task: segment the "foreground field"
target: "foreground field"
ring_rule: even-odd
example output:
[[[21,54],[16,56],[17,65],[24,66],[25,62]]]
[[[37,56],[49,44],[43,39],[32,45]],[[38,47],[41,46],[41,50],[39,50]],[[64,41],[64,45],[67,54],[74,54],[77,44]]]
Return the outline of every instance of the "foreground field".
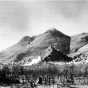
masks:
[[[69,85],[68,87],[66,86],[67,87],[63,86],[64,87],[55,85],[48,86],[44,85],[46,86],[38,86],[34,88],[88,88],[88,85]],[[32,87],[20,86],[9,86],[3,87],[5,86],[0,86],[0,88],[30,88]]]

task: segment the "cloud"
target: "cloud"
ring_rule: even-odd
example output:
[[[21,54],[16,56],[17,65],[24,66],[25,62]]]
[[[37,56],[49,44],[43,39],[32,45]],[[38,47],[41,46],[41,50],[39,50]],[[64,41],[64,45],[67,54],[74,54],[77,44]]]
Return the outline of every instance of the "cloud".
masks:
[[[1,44],[2,46],[0,48],[5,48],[5,46],[7,47],[13,44],[13,43],[18,41],[22,36],[26,35],[26,34],[30,36],[31,35],[35,35],[45,31],[46,30],[54,26],[55,27],[60,30],[62,30],[62,32],[71,34],[75,33],[79,33],[85,31],[87,32],[88,30],[88,0],[0,0],[0,38]],[[59,25],[63,25],[60,27],[59,29]]]
[[[85,0],[84,1],[82,0],[77,0],[79,1],[74,1],[70,2],[66,3],[68,2],[64,2],[63,7],[61,7],[61,11],[60,9],[62,15],[66,18],[77,18],[81,16],[82,16],[82,14],[85,9],[84,8],[86,4]]]
[[[22,31],[26,30],[27,26],[29,22],[29,8],[27,8],[25,4],[23,3],[25,2],[22,2],[18,0],[19,1],[15,0],[0,0],[0,26],[4,25],[2,26],[9,26],[13,28],[11,29],[14,29],[18,31]]]
[[[46,19],[48,21],[49,18],[50,20],[50,17],[57,15],[59,16],[60,15],[66,19],[79,19],[82,15],[85,10],[86,13],[86,11],[88,12],[86,8],[88,4],[87,0],[32,0],[34,1],[30,0],[0,0],[0,26],[8,26],[12,28],[12,30],[21,31],[25,31],[29,28],[27,27],[31,27],[32,21],[33,19],[33,22],[37,20],[35,19],[40,19],[37,21],[41,20],[39,21]]]
[[[47,2],[46,2],[48,6],[55,14],[59,14],[65,18],[70,19],[75,19],[76,17],[76,19],[80,17],[80,15],[81,17],[85,9],[87,12],[86,6],[88,9],[87,5],[88,7],[88,3],[87,0],[51,0]]]

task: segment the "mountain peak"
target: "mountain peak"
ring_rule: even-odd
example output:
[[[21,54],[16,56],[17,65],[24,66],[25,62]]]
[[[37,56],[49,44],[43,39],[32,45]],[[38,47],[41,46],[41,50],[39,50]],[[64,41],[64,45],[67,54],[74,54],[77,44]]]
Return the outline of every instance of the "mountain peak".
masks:
[[[55,28],[52,28],[48,30],[44,33],[49,33],[54,36],[57,37],[57,36],[62,37],[64,36],[62,35],[67,36],[65,34]]]
[[[46,31],[48,32],[52,32],[59,31],[55,28],[51,28]]]
[[[41,35],[31,37],[29,36],[24,36],[18,43],[14,45],[4,52],[3,51],[3,55],[1,53],[0,57],[2,58],[2,55],[3,57],[7,62],[8,60],[8,58],[14,61],[15,60],[19,58],[20,56],[21,58],[21,60],[31,56],[43,56],[47,53],[46,49],[51,45],[55,45],[54,46],[57,50],[61,50],[59,51],[65,54],[68,54],[69,53],[70,45],[70,37],[57,30],[56,28],[51,28],[53,29],[50,29],[44,33],[40,34]]]

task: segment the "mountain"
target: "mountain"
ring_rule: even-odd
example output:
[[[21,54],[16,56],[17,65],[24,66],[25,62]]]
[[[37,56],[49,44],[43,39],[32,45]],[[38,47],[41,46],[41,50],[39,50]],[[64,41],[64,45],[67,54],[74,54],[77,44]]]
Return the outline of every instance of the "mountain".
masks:
[[[70,49],[71,53],[73,53],[79,50],[79,49],[87,44],[88,44],[88,33],[82,33],[77,35],[71,36],[71,42]]]
[[[12,58],[14,58],[21,53],[25,52],[27,49],[30,43],[33,39],[32,37],[26,36],[24,37],[16,44],[12,46],[1,52],[0,53],[0,62],[3,63],[7,63],[12,60],[14,59]]]
[[[82,33],[71,37],[71,41],[70,50],[70,54],[67,56],[74,58],[75,59],[74,62],[81,63],[86,63],[87,62],[88,64],[88,33]]]
[[[28,62],[28,65],[30,62],[30,64],[35,62],[37,58],[40,62],[39,55],[42,58],[47,58],[45,57],[50,56],[52,55],[52,51],[54,50],[50,49],[50,46],[53,46],[56,50],[57,52],[58,50],[58,55],[56,57],[54,56],[56,58],[49,59],[47,60],[55,61],[53,60],[59,61],[63,61],[65,57],[66,58],[68,58],[64,61],[69,60],[71,59],[66,56],[68,55],[70,57],[75,59],[82,56],[85,56],[85,59],[87,55],[88,57],[88,33],[82,33],[77,35],[71,36],[66,35],[54,28],[52,29],[50,29],[43,33],[39,35],[30,37],[31,36],[24,36],[19,42],[12,46],[1,52],[0,53],[0,63],[14,63],[12,62],[17,63],[23,63]],[[83,61],[83,58],[82,59]]]
[[[0,62],[3,63],[9,63],[14,62],[18,63],[18,62],[26,59],[30,61],[31,58],[29,57],[34,56],[34,57],[38,56],[45,57],[43,56],[47,53],[46,49],[51,45],[52,45],[58,50],[64,54],[68,54],[70,49],[70,37],[66,35],[54,28],[52,29],[50,29],[44,33],[41,34],[36,36],[31,37],[27,36],[23,37],[19,42],[11,47],[8,48],[0,53]]]
[[[54,44],[56,48],[60,50],[62,52],[66,54],[69,53],[70,47],[69,48],[70,44],[70,37],[66,35],[55,29],[51,29],[49,30],[44,33],[37,36],[33,42],[30,43],[32,44],[30,44],[33,49],[34,47],[34,50],[37,49],[35,50],[39,49],[40,50],[48,48],[51,44]]]

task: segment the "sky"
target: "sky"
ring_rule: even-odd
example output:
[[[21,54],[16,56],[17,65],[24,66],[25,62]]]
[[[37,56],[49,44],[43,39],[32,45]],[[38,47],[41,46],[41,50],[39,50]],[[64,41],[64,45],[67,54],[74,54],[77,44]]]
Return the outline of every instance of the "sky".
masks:
[[[71,35],[78,34],[84,32],[88,32],[88,0],[0,0],[0,51],[5,49],[13,45],[19,41],[22,37],[26,35],[30,36],[37,35],[44,32],[49,29],[51,28],[55,28],[70,36]]]

